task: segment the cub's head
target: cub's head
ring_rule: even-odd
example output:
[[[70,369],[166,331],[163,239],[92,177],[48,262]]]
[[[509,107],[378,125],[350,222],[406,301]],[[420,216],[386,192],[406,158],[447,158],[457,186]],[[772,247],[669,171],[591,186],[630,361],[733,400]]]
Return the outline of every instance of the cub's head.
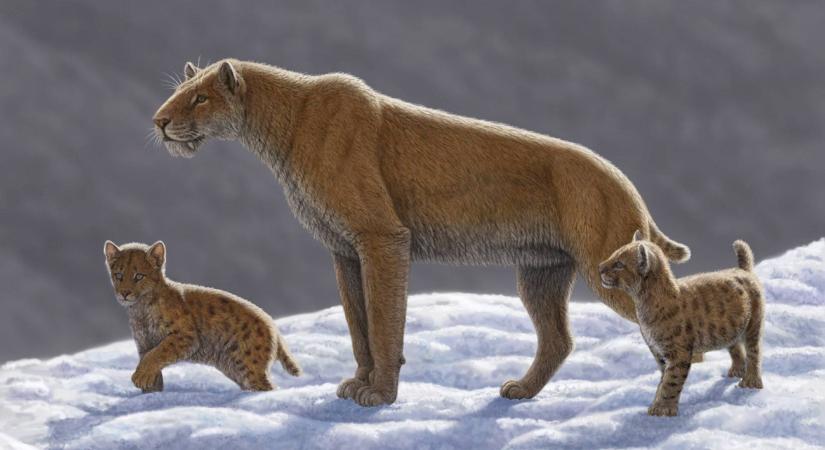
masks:
[[[125,244],[119,247],[110,241],[106,241],[104,248],[106,263],[115,292],[117,301],[124,306],[131,306],[135,304],[152,291],[165,278],[165,261],[166,249],[164,243],[159,241],[150,246],[138,243]]]
[[[237,61],[224,60],[201,69],[188,62],[184,68],[184,81],[177,85],[174,92],[153,116],[156,136],[162,141],[172,156],[192,157],[203,142],[208,138],[233,139],[238,137],[243,123],[244,111],[242,100],[245,89],[245,83],[237,69]]]
[[[642,280],[650,273],[660,267],[664,258],[660,249],[653,243],[642,238],[641,232],[637,230],[634,234],[632,241],[616,250],[610,257],[599,265],[599,269],[602,286],[606,288],[617,288],[630,293],[637,292],[641,285]]]

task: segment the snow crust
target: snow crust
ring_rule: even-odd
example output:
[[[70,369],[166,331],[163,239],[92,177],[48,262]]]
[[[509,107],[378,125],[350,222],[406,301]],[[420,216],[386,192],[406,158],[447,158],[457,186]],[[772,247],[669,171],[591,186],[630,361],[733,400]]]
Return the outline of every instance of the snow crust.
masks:
[[[723,377],[730,361],[726,351],[707,353],[705,363],[693,365],[682,398],[679,418],[656,418],[645,415],[658,381],[657,368],[636,327],[598,303],[570,303],[570,317],[577,348],[545,389],[531,401],[508,401],[497,396],[501,381],[522,376],[532,360],[536,338],[530,321],[518,299],[500,296],[445,293],[410,296],[400,393],[395,405],[366,409],[335,396],[337,383],[355,371],[348,332],[341,307],[279,319],[278,324],[306,374],[294,379],[275,366],[272,374],[280,389],[264,393],[245,393],[211,367],[180,363],[164,370],[165,392],[142,395],[129,381],[138,358],[132,341],[124,341],[46,360],[25,359],[0,366],[0,448],[21,449],[36,447],[79,449],[143,448],[203,449],[208,448],[368,449],[377,448],[660,448],[824,448],[825,440],[825,238],[759,264],[756,269],[766,287],[767,299],[762,391],[739,389],[735,380]]]

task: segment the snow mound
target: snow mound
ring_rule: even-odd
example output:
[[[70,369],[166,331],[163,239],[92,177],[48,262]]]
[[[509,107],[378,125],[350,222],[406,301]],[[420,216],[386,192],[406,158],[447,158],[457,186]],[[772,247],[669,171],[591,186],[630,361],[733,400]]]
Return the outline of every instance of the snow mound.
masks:
[[[655,418],[645,415],[658,381],[657,368],[634,324],[625,321],[602,304],[572,303],[569,310],[577,348],[547,387],[534,400],[510,401],[497,396],[501,381],[521,376],[531,362],[535,346],[534,328],[517,298],[449,293],[411,296],[409,304],[405,357],[398,400],[394,405],[364,409],[335,396],[337,382],[354,371],[349,338],[341,307],[277,320],[306,375],[293,379],[274,367],[273,374],[281,389],[264,393],[243,392],[212,368],[189,364],[177,364],[164,370],[166,392],[142,395],[129,381],[138,358],[132,341],[124,341],[72,355],[45,360],[26,359],[0,366],[0,448],[46,447],[76,449],[147,448],[203,449],[208,448],[326,448],[363,450],[373,448],[580,448],[627,447],[702,448],[822,448],[825,438],[825,239],[758,264],[757,270],[764,283],[768,297],[764,346],[764,391],[739,389],[735,380],[723,377],[730,361],[726,352],[713,352],[691,370],[677,418]]]

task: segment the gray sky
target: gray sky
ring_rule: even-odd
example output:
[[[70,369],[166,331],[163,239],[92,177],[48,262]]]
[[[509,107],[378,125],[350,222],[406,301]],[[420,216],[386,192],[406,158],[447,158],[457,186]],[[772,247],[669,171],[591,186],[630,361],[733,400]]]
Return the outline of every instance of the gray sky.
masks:
[[[215,286],[249,298],[276,317],[338,304],[330,257],[291,216],[279,185],[266,168],[237,143],[211,142],[192,160],[173,159],[146,140],[152,114],[168,94],[164,73],[180,72],[186,60],[212,61],[225,57],[257,60],[308,73],[350,72],[386,94],[451,112],[509,124],[581,143],[610,159],[634,181],[660,227],[673,238],[692,246],[693,260],[678,269],[681,274],[733,265],[731,243],[736,237],[750,241],[758,260],[822,236],[825,228],[823,125],[825,118],[825,27],[825,3],[756,1],[495,2],[386,1],[316,2],[143,1],[133,2],[4,0],[0,5],[0,55],[2,62],[0,141],[0,360],[73,351],[128,336],[125,314],[114,301],[103,263],[103,241],[165,241],[169,249],[168,274],[175,279]],[[512,268],[463,268],[419,264],[412,268],[411,292],[445,290],[515,294]],[[576,298],[592,297],[587,289],[578,288]]]

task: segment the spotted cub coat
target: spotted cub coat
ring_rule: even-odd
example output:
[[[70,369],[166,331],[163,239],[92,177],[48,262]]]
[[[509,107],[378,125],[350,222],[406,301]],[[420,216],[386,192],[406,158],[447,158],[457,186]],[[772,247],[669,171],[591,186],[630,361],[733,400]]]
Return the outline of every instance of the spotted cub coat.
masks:
[[[675,416],[678,412],[678,400],[694,354],[724,348],[729,350],[732,363],[727,375],[731,377],[741,377],[740,387],[761,389],[760,348],[764,311],[764,298],[762,286],[753,271],[753,255],[748,245],[740,239],[733,244],[738,260],[738,267],[715,272],[698,274],[678,279],[674,278],[666,258],[661,249],[652,242],[642,239],[638,231],[632,242],[615,251],[612,256],[599,265],[602,284],[607,288],[616,288],[627,292],[633,298],[642,335],[659,365],[662,375],[653,403],[647,412],[652,415]]]
[[[139,351],[140,361],[132,377],[133,384],[145,392],[161,391],[163,387],[162,368],[177,362],[186,361],[207,364],[215,367],[245,390],[270,390],[274,388],[269,376],[269,367],[276,358],[288,373],[297,377],[301,371],[278,332],[270,316],[253,304],[227,292],[199,286],[174,282],[165,277],[166,247],[161,241],[150,246],[134,243],[117,246],[108,240],[104,247],[107,265],[118,302],[127,309],[131,330]]]

